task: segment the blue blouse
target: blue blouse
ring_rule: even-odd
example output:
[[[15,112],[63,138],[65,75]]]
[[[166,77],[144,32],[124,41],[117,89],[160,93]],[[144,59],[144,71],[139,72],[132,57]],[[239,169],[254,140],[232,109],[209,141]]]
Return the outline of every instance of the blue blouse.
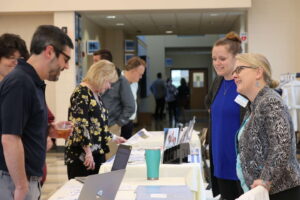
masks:
[[[234,102],[234,100],[238,94],[236,90],[236,86],[233,80],[223,80],[223,81],[213,102],[211,108],[212,134],[212,153],[214,168],[214,177],[230,180],[238,180],[236,172],[236,160],[235,137],[236,133],[240,126],[240,108],[238,104]]]
[[[241,165],[240,154],[238,153],[237,156],[237,162],[236,167],[237,175],[240,181],[241,186],[244,192],[250,191],[249,190],[249,188],[246,183],[245,180],[242,170]],[[240,128],[238,132],[237,133],[237,141],[239,141],[242,134],[244,130],[245,126],[247,123],[249,119],[249,116],[243,123]],[[238,146],[236,143],[236,151],[238,152],[237,148],[238,148]]]

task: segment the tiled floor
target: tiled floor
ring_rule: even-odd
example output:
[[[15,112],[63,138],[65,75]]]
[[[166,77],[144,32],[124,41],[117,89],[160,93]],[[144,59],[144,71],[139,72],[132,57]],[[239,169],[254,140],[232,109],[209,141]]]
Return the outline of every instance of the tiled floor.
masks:
[[[47,178],[45,183],[42,188],[42,200],[47,200],[50,195],[66,182],[68,181],[67,176],[67,172],[66,167],[64,164],[63,152],[56,152],[52,151],[49,153],[47,153],[47,160],[46,158],[47,166]]]

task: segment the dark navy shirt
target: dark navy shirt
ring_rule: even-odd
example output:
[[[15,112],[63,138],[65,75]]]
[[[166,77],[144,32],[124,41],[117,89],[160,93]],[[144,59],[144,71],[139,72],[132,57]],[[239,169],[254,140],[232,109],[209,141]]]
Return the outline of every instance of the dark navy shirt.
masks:
[[[233,180],[238,180],[236,173],[236,160],[235,139],[235,135],[240,126],[240,108],[238,104],[234,102],[234,100],[238,94],[236,91],[236,86],[233,80],[223,80],[218,92],[211,107],[212,133],[212,149],[214,169],[214,176],[224,179]]]
[[[43,173],[42,169],[45,161],[46,149],[47,127],[47,109],[45,99],[45,83],[39,77],[34,68],[23,60],[19,60],[15,69],[4,78],[0,84],[0,134],[8,134],[20,136],[24,147],[25,163],[26,176],[42,176]],[[0,144],[0,170],[8,171],[3,154],[2,141]]]

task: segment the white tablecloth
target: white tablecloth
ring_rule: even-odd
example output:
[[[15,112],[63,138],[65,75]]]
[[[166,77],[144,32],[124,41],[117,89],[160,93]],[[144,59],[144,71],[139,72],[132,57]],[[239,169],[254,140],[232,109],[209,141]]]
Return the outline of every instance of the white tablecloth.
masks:
[[[201,163],[185,163],[181,164],[160,164],[160,178],[171,178],[179,177],[184,179],[185,183],[190,189],[194,194],[195,199],[200,200],[206,199],[205,196],[204,181],[203,183],[202,170]],[[146,139],[138,138],[138,142],[132,145],[132,151],[130,161],[127,166],[125,175],[124,179],[137,178],[146,179],[146,166],[144,156],[144,149],[151,148],[163,148],[164,133],[161,131],[157,131],[155,132],[149,132],[150,136]],[[200,144],[198,132],[193,131],[192,138],[190,144],[191,152],[197,147],[199,155],[202,153],[199,150]],[[100,169],[100,173],[110,172],[111,170],[113,159],[111,161],[103,164]],[[131,158],[134,157],[134,159]]]
[[[142,185],[185,185],[185,181],[183,178],[177,177],[172,177],[168,178],[161,178],[158,180],[151,181],[147,180],[144,178],[125,178],[122,182],[118,192],[116,196],[115,200],[135,200],[136,195],[135,192],[137,186]],[[77,200],[79,196],[81,190],[83,186],[83,184],[79,182],[74,179],[72,179],[65,184],[48,199],[51,200]]]
[[[151,136],[145,139],[139,138],[138,143],[132,145],[133,149],[132,154],[136,153],[141,155],[137,162],[133,162],[133,159],[127,166],[125,175],[115,200],[135,200],[135,190],[138,185],[187,185],[192,192],[195,200],[206,200],[203,180],[202,176],[201,165],[200,163],[167,164],[160,164],[160,176],[159,180],[152,181],[146,180],[146,167],[143,155],[143,149],[156,147],[163,148],[163,132],[150,132]],[[75,180],[70,180],[61,188],[51,196],[50,200],[74,200],[78,198],[82,186],[83,185]],[[191,149],[198,148],[200,147],[200,141],[196,132],[192,135],[192,140],[190,144]],[[111,171],[112,161],[103,164],[100,169],[100,173],[103,173]]]

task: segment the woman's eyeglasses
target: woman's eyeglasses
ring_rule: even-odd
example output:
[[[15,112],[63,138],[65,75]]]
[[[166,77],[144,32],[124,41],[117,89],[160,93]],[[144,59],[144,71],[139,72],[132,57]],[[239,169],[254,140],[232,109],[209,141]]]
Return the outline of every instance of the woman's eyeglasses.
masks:
[[[232,76],[233,74],[237,74],[237,75],[244,69],[248,68],[253,69],[257,69],[257,67],[249,66],[237,66],[233,72],[232,71]]]

